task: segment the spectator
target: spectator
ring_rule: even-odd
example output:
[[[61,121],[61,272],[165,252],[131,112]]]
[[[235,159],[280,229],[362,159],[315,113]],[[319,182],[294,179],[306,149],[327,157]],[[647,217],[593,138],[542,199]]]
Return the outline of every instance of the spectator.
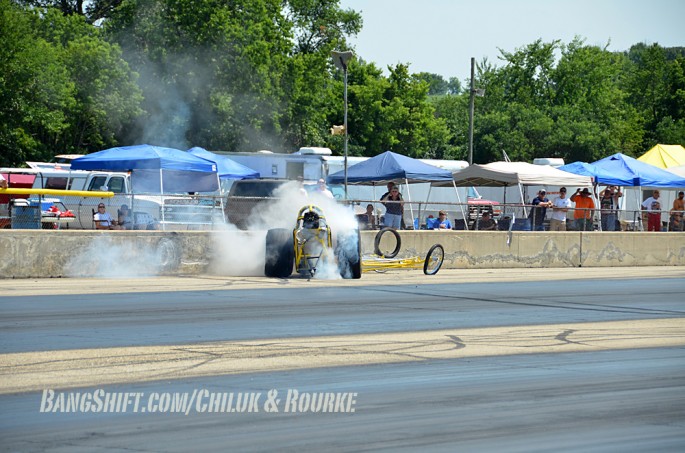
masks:
[[[435,223],[435,228],[444,230],[448,230],[452,229],[452,225],[450,221],[447,217],[447,215],[446,211],[440,209],[437,221]]]
[[[8,184],[6,179],[0,173],[0,188],[5,189],[9,188],[8,187]]]
[[[98,204],[98,211],[94,215],[95,228],[99,230],[108,230],[121,229],[117,224],[117,222],[113,220],[110,214],[106,212],[106,208],[104,204]]]
[[[496,230],[497,226],[495,220],[491,218],[491,215],[489,211],[484,211],[481,218],[478,222],[477,227],[478,230]]]
[[[397,186],[396,185],[395,183],[391,181],[386,184],[387,190],[386,194],[384,194],[384,196],[391,192],[393,186]],[[406,226],[403,214],[404,214],[404,211],[402,209],[402,215],[400,225],[401,225],[401,229],[406,229]],[[384,219],[384,217],[381,218]]]
[[[374,209],[372,204],[368,204],[366,208],[366,212],[357,216],[359,224],[361,229],[370,230],[376,229],[376,218],[374,213]]]
[[[533,231],[544,231],[544,227],[543,223],[545,219],[546,209],[552,207],[552,203],[546,198],[546,190],[540,190],[535,198],[533,199],[531,203],[533,207],[530,212],[529,217],[531,221],[531,227]]]
[[[648,226],[648,231],[661,231],[661,200],[659,200],[660,193],[658,190],[654,190],[652,196],[643,201],[642,205],[642,209],[647,212]]]
[[[304,177],[302,176],[297,176],[296,181],[297,179],[297,185],[300,195],[301,195],[306,198],[307,196],[308,198],[308,194],[304,186]]]
[[[678,194],[678,198],[675,199],[673,205],[671,212],[671,228],[668,229],[671,231],[683,231],[683,216],[685,209],[685,192],[681,191]]]
[[[600,201],[599,199],[601,218],[602,231],[616,231],[618,207],[619,201],[617,199],[623,195],[618,187],[611,185],[601,192],[600,193]]]
[[[593,211],[595,208],[594,200],[591,198],[589,188],[584,188],[581,190],[579,187],[576,192],[571,196],[570,200],[575,203],[574,217],[575,221],[575,229],[582,231],[593,231],[593,224],[592,220],[593,216]]]
[[[118,225],[122,228],[120,229],[129,230],[133,229],[133,223],[131,217],[131,213],[128,206],[126,204],[122,204],[118,212]]]
[[[325,197],[332,199],[334,199],[334,197],[331,191],[327,188],[326,183],[324,179],[319,179],[318,182],[315,192]]]
[[[566,196],[567,190],[565,187],[561,187],[559,197],[555,198],[552,204],[552,213],[550,223],[550,231],[566,231],[566,218],[568,210],[571,208],[571,201]]]
[[[386,208],[386,212],[384,218],[384,226],[399,229],[401,228],[403,210],[404,202],[397,186],[393,185],[388,192],[381,197],[381,201]]]

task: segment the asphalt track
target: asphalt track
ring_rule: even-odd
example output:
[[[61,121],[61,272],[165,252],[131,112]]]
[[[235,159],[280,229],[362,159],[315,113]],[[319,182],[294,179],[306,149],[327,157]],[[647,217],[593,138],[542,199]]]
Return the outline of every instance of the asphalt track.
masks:
[[[443,271],[431,278],[415,271],[395,271],[382,275],[366,275],[359,281],[320,281],[209,277],[124,280],[0,280],[0,450],[5,451],[418,451],[684,451],[685,442],[685,267],[618,269]],[[59,390],[156,393],[230,392],[261,395],[257,412],[205,413],[195,406],[187,413],[39,413],[44,388]],[[292,389],[305,393],[343,392],[354,395],[354,413],[291,412],[266,412],[263,402],[274,389],[283,400]]]

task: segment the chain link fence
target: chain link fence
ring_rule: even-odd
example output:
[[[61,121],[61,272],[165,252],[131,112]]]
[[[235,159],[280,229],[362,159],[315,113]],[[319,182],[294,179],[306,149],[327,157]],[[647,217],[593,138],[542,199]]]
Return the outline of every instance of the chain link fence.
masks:
[[[100,229],[133,230],[178,229],[182,230],[195,229],[213,229],[225,224],[225,218],[222,197],[186,195],[176,196],[163,196],[152,194],[128,195],[116,194],[112,197],[64,197],[32,196],[28,198],[15,198],[0,206],[0,227],[19,229]]]
[[[553,208],[546,208],[543,217],[535,217],[541,212],[528,204],[506,204],[475,200],[467,203],[449,203],[403,202],[402,229],[413,230],[422,230],[439,229],[441,211],[446,213],[445,219],[449,221],[452,230],[538,231],[553,231],[556,223],[552,221]],[[559,231],[647,231],[649,212],[632,210],[617,210],[610,213],[602,212],[598,209],[583,209],[569,208],[565,215],[561,217]],[[354,208],[362,229],[377,229],[384,226],[385,205],[377,200],[354,200],[349,202]],[[683,211],[662,211],[654,214],[659,217],[659,231],[683,232]]]
[[[115,194],[112,198],[88,197],[64,197],[32,196],[28,198],[16,198],[0,205],[0,228],[31,229],[99,229],[136,230],[199,230],[232,228],[245,229],[273,224],[275,218],[281,220],[284,211],[272,208],[285,200],[272,197],[226,197],[197,195]],[[569,208],[562,228],[552,220],[552,209],[548,208],[541,219],[534,216],[542,211],[535,211],[532,205],[495,203],[490,201],[471,200],[467,203],[403,202],[402,229],[411,230],[441,229],[439,224],[444,219],[449,221],[449,230],[537,231],[648,231],[649,215],[658,215],[658,231],[683,232],[683,213],[679,211],[664,211],[650,214],[643,211],[621,210],[609,213],[593,210]],[[361,229],[380,229],[384,224],[386,208],[379,200],[337,200],[352,209]],[[110,223],[104,229],[100,217],[109,219]],[[442,210],[445,214],[444,218],[439,217]]]

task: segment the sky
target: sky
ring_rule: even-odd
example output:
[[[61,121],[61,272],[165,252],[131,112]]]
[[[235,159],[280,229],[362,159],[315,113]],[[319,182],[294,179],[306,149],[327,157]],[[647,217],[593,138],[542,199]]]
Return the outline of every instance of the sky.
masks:
[[[491,64],[502,66],[499,48],[511,53],[539,39],[546,43],[557,39],[568,45],[576,35],[584,38],[587,45],[607,46],[609,51],[625,51],[638,42],[657,43],[664,47],[685,46],[685,0],[406,0],[340,0],[341,8],[361,12],[364,24],[361,33],[350,40],[356,54],[368,62],[373,62],[387,73],[386,67],[408,62],[411,73],[426,72],[442,75],[445,80],[455,76],[462,82],[470,78],[470,62],[473,56],[478,64],[485,56]]]

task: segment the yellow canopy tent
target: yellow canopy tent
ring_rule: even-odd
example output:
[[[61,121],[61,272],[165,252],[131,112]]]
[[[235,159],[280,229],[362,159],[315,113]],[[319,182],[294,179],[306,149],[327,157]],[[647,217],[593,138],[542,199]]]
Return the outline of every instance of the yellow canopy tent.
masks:
[[[658,144],[637,159],[641,161],[664,169],[677,166],[685,165],[685,148],[680,145],[668,145]]]

